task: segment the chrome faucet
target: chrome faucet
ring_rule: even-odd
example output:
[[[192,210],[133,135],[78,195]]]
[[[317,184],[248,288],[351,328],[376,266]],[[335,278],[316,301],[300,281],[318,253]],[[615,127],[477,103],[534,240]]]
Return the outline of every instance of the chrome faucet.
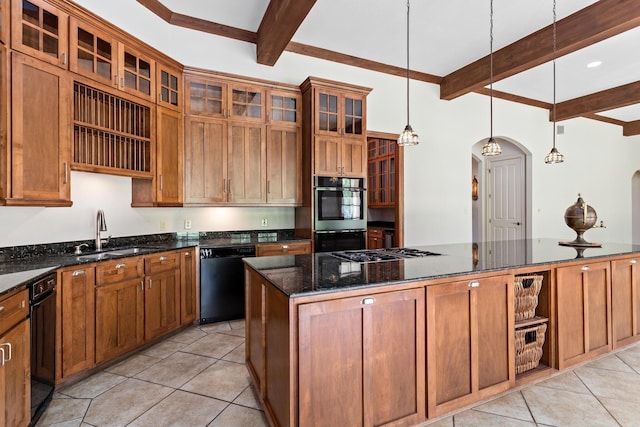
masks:
[[[104,231],[107,231],[107,227],[105,218],[103,210],[99,209],[97,213],[96,225],[96,229],[95,250],[102,250],[102,245],[108,243],[109,239],[102,241],[100,233]]]

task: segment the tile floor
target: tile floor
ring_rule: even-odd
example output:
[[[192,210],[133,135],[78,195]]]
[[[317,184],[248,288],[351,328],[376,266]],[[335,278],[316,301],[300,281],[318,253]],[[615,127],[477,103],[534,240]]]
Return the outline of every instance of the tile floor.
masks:
[[[244,362],[244,320],[197,326],[184,331],[72,386],[59,390],[36,426],[78,427],[102,426],[259,427],[268,426],[263,412],[253,392]],[[467,410],[423,424],[430,427],[515,426],[640,426],[640,343],[552,377],[505,394]]]

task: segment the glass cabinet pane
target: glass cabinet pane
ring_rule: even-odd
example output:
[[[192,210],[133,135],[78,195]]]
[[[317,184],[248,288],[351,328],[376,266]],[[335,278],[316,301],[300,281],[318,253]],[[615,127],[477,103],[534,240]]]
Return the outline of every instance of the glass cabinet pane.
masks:
[[[344,116],[345,120],[345,134],[361,135],[363,132],[362,125],[363,127],[363,104],[362,100],[345,97],[345,112]]]
[[[151,64],[148,62],[129,52],[125,51],[124,54],[124,86],[127,88],[132,89],[147,95],[151,95],[151,82],[150,78],[151,74]]]
[[[223,115],[223,102],[223,95],[224,91],[221,85],[208,84],[203,82],[191,81],[189,84],[189,108],[191,112],[218,115]]]
[[[334,132],[338,132],[338,114],[337,110],[338,102],[338,96],[321,93],[319,95],[319,130]]]
[[[111,42],[102,38],[83,28],[77,27],[77,64],[78,68],[92,74],[96,74],[105,80],[111,81],[112,77],[112,46]]]
[[[261,92],[233,89],[232,92],[232,115],[236,116],[256,118],[262,118],[262,101]]]
[[[60,40],[60,24],[58,15],[38,5],[37,2],[31,2],[27,0],[22,0],[22,37],[21,44],[55,58],[59,58]]]
[[[297,120],[297,99],[290,97],[278,95],[271,95],[271,121],[281,121],[295,123]]]
[[[176,106],[178,105],[178,78],[172,74],[164,70],[160,70],[160,101]]]

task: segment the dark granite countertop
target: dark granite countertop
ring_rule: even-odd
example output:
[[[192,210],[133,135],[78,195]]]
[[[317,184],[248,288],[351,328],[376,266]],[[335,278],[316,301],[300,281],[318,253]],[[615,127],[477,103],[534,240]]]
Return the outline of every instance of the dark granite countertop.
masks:
[[[582,250],[559,245],[557,239],[533,239],[525,240],[426,246],[416,246],[415,248],[442,254],[436,256],[388,261],[360,263],[344,261],[328,253],[317,253],[309,255],[292,255],[256,258],[245,258],[245,262],[269,280],[290,298],[320,293],[333,292],[351,289],[373,287],[389,284],[458,276],[472,273],[487,272],[574,261],[578,258],[588,261],[603,257],[636,253],[640,253],[640,245],[627,244],[605,243],[599,248],[589,248]],[[292,267],[292,274],[296,274],[296,280],[283,280],[278,269]],[[474,253],[477,253],[477,262],[474,262]]]

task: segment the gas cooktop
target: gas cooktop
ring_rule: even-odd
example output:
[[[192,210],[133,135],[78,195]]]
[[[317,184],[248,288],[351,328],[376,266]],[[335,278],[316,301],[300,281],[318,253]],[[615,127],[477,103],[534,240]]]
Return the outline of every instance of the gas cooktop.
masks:
[[[429,256],[437,256],[442,254],[410,248],[385,248],[387,249],[363,250],[356,250],[332,252],[331,254],[336,257],[346,260],[356,262],[366,262],[387,261],[411,258],[417,258]]]

